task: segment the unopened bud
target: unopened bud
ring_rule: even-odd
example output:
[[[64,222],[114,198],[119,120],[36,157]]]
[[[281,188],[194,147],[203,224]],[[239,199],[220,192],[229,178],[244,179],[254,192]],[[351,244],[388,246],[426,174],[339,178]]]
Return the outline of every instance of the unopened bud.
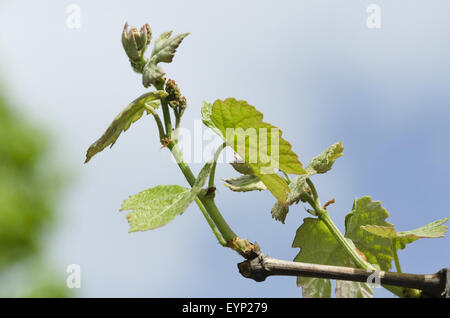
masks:
[[[141,27],[140,32],[137,34],[135,34],[135,38],[137,46],[137,49],[140,51],[145,50],[150,43],[152,34],[151,31],[150,26],[147,24],[145,24],[145,25]]]
[[[143,52],[145,51],[150,42],[151,38],[151,30],[148,24],[144,25],[139,32],[135,27],[128,28],[128,23],[125,24],[122,34],[122,44],[127,55],[132,63],[141,62]]]

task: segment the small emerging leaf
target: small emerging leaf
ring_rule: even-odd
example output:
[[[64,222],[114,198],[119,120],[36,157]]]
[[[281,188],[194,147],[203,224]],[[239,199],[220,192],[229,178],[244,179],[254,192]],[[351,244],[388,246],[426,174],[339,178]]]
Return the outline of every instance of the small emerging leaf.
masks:
[[[306,178],[309,176],[301,175],[294,178],[289,185],[290,190],[288,194],[287,200],[285,205],[280,204],[277,200],[272,208],[271,213],[273,218],[284,223],[287,215],[289,211],[289,206],[300,201],[300,197],[303,193],[308,192],[309,188],[306,183]]]
[[[171,37],[172,31],[164,32],[155,42],[154,48],[152,52],[151,60],[154,64],[158,64],[159,62],[163,62],[168,63],[172,62],[176,50],[181,43],[185,37],[189,35],[189,33],[179,34]]]
[[[239,192],[258,191],[262,191],[267,189],[263,182],[255,175],[254,175],[252,170],[249,165],[242,160],[236,152],[235,154],[236,161],[231,163],[231,165],[237,172],[241,173],[241,177],[234,178],[222,179],[227,187],[233,191]]]
[[[85,163],[87,163],[94,155],[103,150],[108,146],[112,147],[119,137],[122,132],[127,130],[130,126],[133,123],[140,119],[146,109],[146,105],[156,109],[158,106],[157,100],[167,95],[164,91],[157,91],[144,94],[137,98],[120,113],[116,117],[101,137],[88,148]]]
[[[123,204],[120,210],[122,211],[129,210],[133,210],[126,216],[130,226],[129,232],[146,231],[160,227],[168,223],[178,215],[183,213],[190,204],[200,192],[208,176],[211,169],[212,163],[208,162],[202,169],[194,185],[191,190],[177,185],[161,185],[141,192],[136,195],[130,196]]]
[[[225,140],[229,146],[233,148],[238,155],[246,162],[257,177],[261,180],[283,206],[286,203],[287,195],[289,188],[285,180],[276,173],[275,167],[288,173],[295,174],[306,174],[297,156],[291,149],[291,145],[281,137],[281,131],[277,128],[269,124],[262,121],[263,115],[252,106],[244,101],[239,101],[233,98],[229,98],[223,101],[221,100],[216,100],[213,105],[205,103],[202,109],[203,122]]]
[[[281,202],[275,202],[271,212],[273,218],[284,223],[289,210],[289,206],[295,203],[298,203],[302,194],[309,189],[306,185],[306,178],[319,173],[324,173],[330,170],[335,161],[338,157],[342,156],[343,146],[341,142],[338,142],[329,147],[327,150],[312,159],[306,168],[307,175],[296,176],[289,185],[289,189],[290,189],[285,206],[279,203]]]
[[[254,175],[242,175],[241,177],[235,178],[224,179],[225,185],[233,191],[240,192],[245,192],[257,190],[259,191],[266,190],[266,187],[262,181],[260,181],[258,177]]]
[[[155,64],[148,62],[144,68],[142,73],[143,75],[142,80],[143,86],[147,88],[151,86],[152,84],[156,83],[156,81],[164,76],[165,74],[163,70]]]
[[[244,175],[253,175],[253,172],[249,166],[244,162],[234,161],[236,162],[231,162],[230,165],[238,172]]]
[[[397,244],[397,248],[405,248],[407,244],[415,241],[420,238],[437,238],[444,237],[447,227],[448,226],[442,225],[447,222],[450,218],[445,218],[433,222],[428,224],[424,226],[413,230],[407,231],[397,232],[394,227],[390,227],[371,225],[361,226],[361,228],[368,232],[378,236],[392,239],[396,239]]]
[[[155,83],[159,79],[165,74],[163,70],[159,67],[158,68],[158,63],[163,62],[168,63],[172,62],[176,50],[183,40],[189,33],[180,34],[172,37],[172,31],[170,31],[162,34],[155,42],[154,48],[152,52],[152,56],[144,67],[143,72],[143,83],[144,87],[148,87]]]
[[[393,255],[391,248],[391,240],[387,238],[381,237],[368,232],[362,229],[361,226],[374,225],[388,227],[392,227],[391,223],[384,221],[390,214],[381,206],[381,202],[372,200],[370,196],[364,196],[354,202],[352,211],[345,217],[345,224],[346,232],[345,236],[351,239],[359,250],[367,257],[367,261],[372,264],[378,264],[382,270],[389,270],[392,266]]]
[[[325,173],[330,170],[337,158],[343,155],[343,150],[344,148],[341,142],[339,142],[334,144],[322,153],[312,159],[311,160],[307,168],[308,173],[311,175],[317,173],[322,174],[320,173]]]
[[[222,138],[225,139],[223,135],[222,134],[221,130],[216,127],[212,119],[212,112],[213,104],[205,102],[204,102],[202,107],[201,110],[202,121],[207,127],[211,129],[218,135]]]

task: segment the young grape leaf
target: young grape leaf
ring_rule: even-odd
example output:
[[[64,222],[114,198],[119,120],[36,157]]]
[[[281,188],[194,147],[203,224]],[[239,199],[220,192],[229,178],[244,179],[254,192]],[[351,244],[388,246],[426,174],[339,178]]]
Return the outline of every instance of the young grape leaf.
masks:
[[[300,201],[300,197],[302,193],[308,192],[309,188],[306,183],[307,175],[301,175],[294,178],[289,185],[290,190],[287,197],[286,204],[282,205],[279,201],[275,202],[274,206],[273,206],[271,211],[272,217],[276,220],[280,221],[284,224],[287,215],[289,211],[289,206]]]
[[[178,215],[183,213],[189,205],[201,191],[211,170],[212,162],[208,162],[202,169],[192,189],[188,189],[177,185],[160,185],[131,196],[123,202],[120,211],[133,210],[126,217],[130,225],[129,232],[146,231],[160,227],[168,223]]]
[[[332,145],[324,151],[324,152],[313,158],[311,160],[307,167],[308,174],[311,175],[318,173],[321,174],[325,173],[331,169],[333,165],[337,158],[343,155],[343,150],[344,148],[341,142],[339,142]]]
[[[143,83],[144,87],[148,87],[156,82],[160,78],[164,75],[163,71],[160,67],[156,66],[161,62],[169,63],[172,62],[176,50],[183,40],[189,33],[180,34],[172,37],[172,31],[164,32],[155,42],[151,57],[147,63],[144,67],[143,72]]]
[[[147,88],[151,86],[152,84],[156,83],[158,79],[162,78],[165,74],[163,70],[158,66],[150,61],[144,66],[142,74],[143,75],[142,80],[143,86]]]
[[[241,192],[245,192],[257,190],[259,191],[266,190],[266,186],[264,184],[257,176],[253,175],[242,175],[241,177],[235,178],[224,179],[222,180],[226,183],[224,185],[231,189],[232,191]]]
[[[168,63],[172,62],[176,50],[179,46],[185,37],[189,35],[189,33],[179,34],[172,37],[171,38],[173,30],[168,32],[164,32],[155,42],[154,48],[152,52],[151,59],[150,59],[154,64],[158,64],[159,62],[163,62]]]
[[[415,241],[421,238],[437,238],[444,237],[447,227],[448,226],[442,225],[447,222],[450,218],[445,218],[433,222],[419,228],[413,230],[407,231],[397,232],[394,227],[387,227],[383,226],[369,225],[361,226],[361,228],[368,232],[381,237],[393,239],[396,239],[397,248],[404,249],[406,245]]]
[[[277,128],[269,124],[262,121],[263,115],[254,107],[243,101],[239,101],[233,98],[229,98],[223,101],[221,100],[216,100],[213,105],[205,103],[202,110],[203,122],[225,140],[229,146],[233,148],[244,160],[249,166],[256,176],[261,180],[283,206],[286,203],[287,195],[289,188],[285,180],[276,173],[275,169],[277,168],[291,174],[307,174],[297,156],[291,149],[291,145],[281,137],[281,131]]]
[[[381,202],[372,200],[370,196],[364,196],[354,202],[352,211],[346,216],[345,221],[346,237],[351,239],[359,250],[367,257],[367,261],[372,264],[378,264],[382,270],[389,270],[392,265],[393,256],[391,248],[391,240],[388,238],[377,236],[362,229],[361,226],[374,225],[388,227],[394,226],[384,220],[390,215],[381,205]]]
[[[297,229],[292,248],[302,248],[293,261],[317,264],[340,266],[355,267],[354,264],[344,250],[339,244],[324,222],[316,218],[305,218],[303,224]],[[324,279],[304,277],[298,277],[297,284],[302,287],[303,297],[331,297],[331,283],[329,279]],[[365,284],[354,283],[343,285],[338,281],[339,290],[336,291],[336,297],[349,297],[353,296],[360,297],[371,297],[371,293],[369,292],[370,286],[364,286]],[[360,288],[367,292],[354,292]],[[349,239],[346,240],[353,246],[353,242]]]
[[[150,112],[146,109],[146,105],[153,108],[159,107],[157,101],[168,95],[163,91],[157,91],[155,92],[145,93],[136,99],[130,104],[120,113],[116,117],[101,137],[91,145],[87,151],[85,163],[86,163],[95,155],[103,150],[108,146],[112,147],[119,137],[122,132],[127,130],[130,126],[133,123],[140,119],[145,111]]]
[[[301,249],[293,261],[316,264],[331,265],[341,265],[348,258],[344,251],[332,234],[323,222],[316,218],[305,218],[302,225],[298,229],[292,245],[292,247]],[[297,284],[302,287],[303,297],[307,298],[324,297],[331,297],[331,283],[329,279],[324,279],[304,277],[297,277]]]
[[[253,175],[253,172],[249,166],[245,162],[235,161],[236,162],[231,162],[230,165],[238,172],[244,175]]]
[[[307,177],[320,173],[324,173],[330,170],[332,166],[338,157],[342,156],[344,147],[341,142],[339,142],[332,145],[322,153],[312,159],[306,168],[307,175],[296,176],[289,185],[290,190],[288,194],[287,200],[285,205],[280,204],[279,202],[275,202],[271,212],[273,218],[284,223],[289,210],[289,206],[295,203],[298,203],[302,194],[309,189],[305,184]]]
[[[339,298],[371,298],[375,295],[372,287],[366,283],[338,280],[336,282],[335,296]]]

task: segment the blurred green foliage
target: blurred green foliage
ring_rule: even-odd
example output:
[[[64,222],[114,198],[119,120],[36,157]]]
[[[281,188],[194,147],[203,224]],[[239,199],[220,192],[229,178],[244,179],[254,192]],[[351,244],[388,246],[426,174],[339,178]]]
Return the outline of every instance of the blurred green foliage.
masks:
[[[50,272],[41,254],[45,237],[49,230],[55,216],[55,203],[62,184],[60,174],[49,162],[50,154],[50,145],[48,136],[40,129],[29,123],[26,119],[7,103],[6,99],[0,95],[0,283],[0,294],[4,296],[25,296],[36,297],[66,296],[68,290],[65,286],[64,276],[56,278],[46,272]],[[21,276],[22,281],[10,277]]]

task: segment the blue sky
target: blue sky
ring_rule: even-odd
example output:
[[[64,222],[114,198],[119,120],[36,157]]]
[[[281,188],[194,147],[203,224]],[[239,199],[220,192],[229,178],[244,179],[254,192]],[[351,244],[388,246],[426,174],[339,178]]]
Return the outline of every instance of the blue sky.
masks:
[[[409,230],[450,215],[448,208],[450,181],[450,131],[448,125],[450,117],[450,55],[448,10],[450,6],[446,1],[245,1],[86,1],[0,1],[0,63],[5,87],[29,117],[42,124],[55,134],[57,160],[74,178],[60,205],[60,223],[48,239],[48,254],[64,276],[67,264],[81,264],[82,273],[80,296],[169,297],[296,297],[301,295],[294,278],[276,277],[261,283],[243,279],[237,271],[238,254],[219,246],[198,209],[194,205],[168,225],[151,232],[129,234],[126,219],[118,211],[122,201],[129,195],[159,184],[186,184],[180,172],[172,162],[167,151],[161,151],[152,118],[145,118],[120,137],[116,145],[97,156],[87,165],[82,165],[86,149],[103,131],[120,110],[144,91],[138,75],[132,72],[121,47],[120,34],[125,21],[138,26],[149,22],[155,36],[164,31],[192,32],[179,49],[173,63],[163,66],[168,76],[176,80],[189,104],[182,126],[192,129],[194,120],[200,119],[201,102],[230,97],[245,99],[265,114],[265,120],[280,127],[303,163],[336,141],[343,141],[345,153],[329,174],[314,179],[323,201],[335,197],[336,202],[329,211],[342,230],[344,215],[350,211],[353,199],[365,195],[381,201],[399,230]],[[219,184],[217,196],[218,205],[236,233],[259,243],[268,255],[291,260],[299,250],[290,248],[296,229],[306,215],[301,204],[292,209],[284,225],[274,221],[269,214],[274,199],[269,192],[245,194],[233,193]],[[417,241],[400,253],[403,271],[413,273],[432,273],[450,264],[449,238]],[[81,7],[81,29],[68,29],[66,8],[72,2]],[[381,29],[368,29],[366,8],[372,2],[381,7]],[[217,174],[221,179],[235,174],[228,166],[220,165]],[[388,292],[377,288],[376,296],[389,297]],[[192,167],[198,172],[201,164]]]

